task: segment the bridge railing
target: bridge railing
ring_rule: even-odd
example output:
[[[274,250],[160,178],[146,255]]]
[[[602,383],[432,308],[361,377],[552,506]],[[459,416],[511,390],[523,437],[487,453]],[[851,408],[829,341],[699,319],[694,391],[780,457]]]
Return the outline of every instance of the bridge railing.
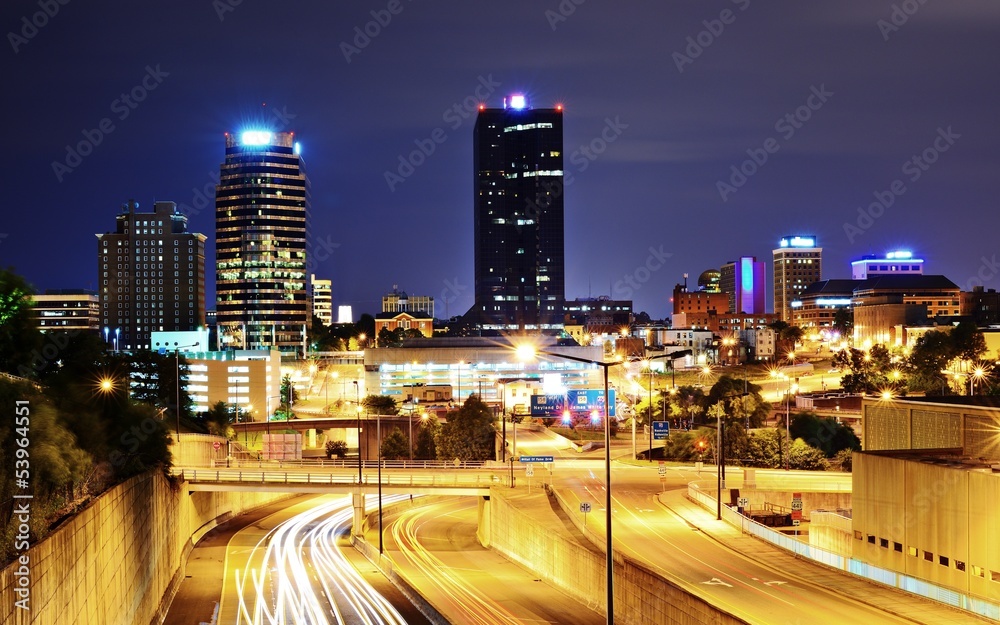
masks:
[[[360,476],[352,472],[317,472],[245,468],[237,469],[182,467],[173,467],[171,474],[187,482],[274,484],[314,484],[318,485],[331,484],[379,484],[379,474],[370,472]],[[381,485],[431,487],[461,486],[463,487],[474,486],[488,487],[500,481],[500,477],[491,471],[488,472],[440,472],[416,474],[381,473]]]
[[[358,469],[359,463],[357,458],[351,459],[330,459],[266,460],[259,458],[234,457],[230,459],[217,459],[210,463],[205,465],[206,468],[248,468],[291,469],[295,468],[346,469]],[[478,470],[490,468],[492,463],[488,461],[460,461],[422,460],[383,460],[380,465],[384,469],[441,469],[456,470],[471,469]],[[374,460],[363,460],[361,468],[376,470],[379,466],[379,462]]]

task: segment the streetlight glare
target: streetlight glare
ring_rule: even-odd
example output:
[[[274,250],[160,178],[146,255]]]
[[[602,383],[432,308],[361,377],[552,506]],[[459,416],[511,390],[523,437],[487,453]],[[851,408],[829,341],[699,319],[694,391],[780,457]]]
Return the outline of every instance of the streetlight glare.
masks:
[[[516,347],[516,353],[518,358],[523,361],[529,361],[535,359],[536,351],[534,346],[530,344],[521,344]]]
[[[101,391],[107,392],[111,391],[114,387],[113,379],[108,378],[104,378],[100,380],[99,386]]]

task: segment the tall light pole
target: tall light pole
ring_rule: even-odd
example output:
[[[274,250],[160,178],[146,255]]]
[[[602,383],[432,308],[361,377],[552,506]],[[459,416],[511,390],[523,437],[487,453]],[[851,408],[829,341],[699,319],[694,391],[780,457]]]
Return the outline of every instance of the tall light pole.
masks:
[[[179,357],[179,350],[200,346],[200,341],[189,345],[179,346],[175,341],[174,345],[175,355],[176,386],[176,409],[175,413],[176,419],[176,424],[177,442],[179,445],[180,439],[180,413],[181,409],[180,400],[180,380]],[[116,327],[116,344],[118,331]]]
[[[531,359],[538,354],[599,366],[603,368],[604,402],[605,476],[606,480],[605,497],[606,512],[605,516],[606,526],[606,587],[607,621],[610,625],[614,623],[613,547],[612,532],[612,510],[610,444],[610,405],[608,376],[609,368],[621,362],[608,362],[598,361],[541,350],[537,350],[530,345],[522,345],[517,348],[518,353],[524,360]]]
[[[382,464],[381,449],[380,410],[377,414],[377,440],[378,480],[379,536],[379,553],[383,555],[383,519],[382,496],[381,469]]]
[[[362,442],[361,433],[362,433],[361,422],[361,415],[360,394],[358,382],[358,381],[352,381],[356,388],[356,415],[357,415],[358,451],[359,486],[363,482]]]

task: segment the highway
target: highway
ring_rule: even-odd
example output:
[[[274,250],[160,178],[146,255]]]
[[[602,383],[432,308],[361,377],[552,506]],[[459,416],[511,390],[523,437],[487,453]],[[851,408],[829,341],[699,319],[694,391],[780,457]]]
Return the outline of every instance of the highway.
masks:
[[[392,558],[398,571],[452,623],[483,625],[508,625],[522,623],[539,623],[597,625],[606,622],[604,617],[554,588],[538,580],[529,572],[479,544],[476,538],[477,518],[476,498],[464,497],[411,509],[401,514],[387,530],[386,551]]]
[[[762,624],[851,622],[858,623],[909,623],[913,622],[804,581],[792,571],[775,570],[732,551],[690,525],[680,516],[656,502],[656,494],[662,489],[680,491],[700,476],[691,468],[670,468],[665,485],[661,485],[655,465],[635,466],[615,464],[612,487],[614,545],[620,552],[656,571],[697,595],[749,622]],[[604,545],[605,484],[603,459],[571,459],[563,449],[551,448],[552,455],[563,455],[555,464],[552,479],[555,487],[568,501],[570,509],[575,509],[581,500],[592,504],[586,531]],[[541,454],[545,449],[545,439],[526,431],[519,443]],[[802,567],[817,566],[803,561]],[[702,472],[701,480],[709,475]]]

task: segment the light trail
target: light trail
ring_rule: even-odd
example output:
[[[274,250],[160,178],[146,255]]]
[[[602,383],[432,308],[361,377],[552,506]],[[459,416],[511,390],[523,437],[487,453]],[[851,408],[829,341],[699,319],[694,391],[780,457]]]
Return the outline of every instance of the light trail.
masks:
[[[247,571],[235,570],[233,574],[238,600],[236,625],[322,625],[375,624],[405,625],[406,621],[386,599],[369,585],[341,551],[337,540],[351,527],[353,512],[350,496],[323,503],[278,525],[256,544],[249,557]],[[406,496],[383,497],[383,504],[401,500]],[[375,504],[375,497],[369,497],[366,503]]]
[[[423,574],[428,582],[440,590],[442,595],[448,598],[451,608],[447,613],[461,616],[456,622],[480,625],[515,625],[523,622],[500,604],[479,591],[469,583],[469,571],[457,571],[448,566],[423,546],[417,534],[420,527],[427,520],[423,517],[441,517],[441,507],[448,508],[457,504],[439,504],[405,511],[391,526],[392,535],[399,553]]]

